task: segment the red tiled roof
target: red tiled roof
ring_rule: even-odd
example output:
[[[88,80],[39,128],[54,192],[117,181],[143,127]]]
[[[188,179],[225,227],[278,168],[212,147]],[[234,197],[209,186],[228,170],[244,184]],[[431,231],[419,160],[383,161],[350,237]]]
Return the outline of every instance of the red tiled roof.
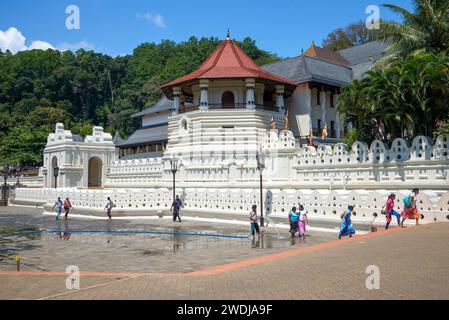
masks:
[[[261,68],[247,55],[243,51],[234,41],[230,40],[223,41],[197,70],[187,75],[170,82],[160,87],[163,91],[172,87],[181,85],[192,80],[209,79],[238,78],[256,78],[269,80],[290,86],[296,86],[294,83],[266,71]]]

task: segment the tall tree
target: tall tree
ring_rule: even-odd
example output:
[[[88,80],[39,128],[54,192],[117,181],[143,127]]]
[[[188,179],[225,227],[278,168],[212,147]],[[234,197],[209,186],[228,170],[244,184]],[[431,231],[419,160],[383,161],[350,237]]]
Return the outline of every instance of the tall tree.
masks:
[[[323,47],[334,51],[338,51],[355,46],[370,42],[378,39],[378,30],[371,30],[367,29],[364,21],[360,21],[358,22],[349,24],[346,28],[339,28],[328,34],[327,38],[323,40],[322,45]]]
[[[449,106],[447,102],[449,98],[449,56],[445,54],[430,54],[412,55],[393,62],[387,67],[369,71],[366,78],[361,81],[354,81],[344,88],[339,99],[338,110],[345,118],[346,123],[351,123],[357,130],[359,139],[369,142],[376,138],[389,143],[399,136],[410,140],[417,135],[432,136],[433,132],[449,120]]]
[[[381,30],[379,37],[392,43],[391,50],[397,57],[419,52],[433,52],[437,53],[442,52],[449,53],[449,0],[413,0],[415,11],[411,12],[401,7],[390,4],[383,5],[402,17],[402,23],[390,22],[385,22],[381,23]]]

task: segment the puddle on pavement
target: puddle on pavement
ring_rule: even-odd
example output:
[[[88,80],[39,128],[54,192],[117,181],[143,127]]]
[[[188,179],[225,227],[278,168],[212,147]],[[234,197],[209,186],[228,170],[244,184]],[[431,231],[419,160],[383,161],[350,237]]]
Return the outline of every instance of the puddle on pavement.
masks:
[[[238,225],[223,225],[203,223],[189,223],[173,225],[169,222],[118,221],[64,220],[56,221],[51,217],[27,215],[10,215],[2,217],[0,229],[0,270],[15,270],[15,260],[2,258],[2,254],[10,257],[23,256],[22,265],[23,270],[60,271],[73,264],[90,271],[107,271],[164,272],[168,271],[187,272],[200,268],[239,260],[245,257],[254,257],[327,241],[335,237],[330,233],[312,232],[312,236],[305,239],[291,239],[287,230],[266,229],[260,238],[256,236],[254,240],[249,236],[249,227]]]

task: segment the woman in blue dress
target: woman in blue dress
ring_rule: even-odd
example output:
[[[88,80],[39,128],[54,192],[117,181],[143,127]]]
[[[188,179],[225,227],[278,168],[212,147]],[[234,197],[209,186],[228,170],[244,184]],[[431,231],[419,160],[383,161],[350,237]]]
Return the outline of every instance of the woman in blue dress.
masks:
[[[290,229],[291,237],[293,238],[295,237],[297,232],[298,232],[299,226],[299,216],[296,211],[297,211],[297,207],[293,207],[289,214]]]
[[[354,210],[354,206],[348,206],[348,208],[342,215],[342,220],[338,239],[340,239],[344,236],[347,236],[352,237],[353,234],[355,234],[355,230],[352,224],[351,219]]]

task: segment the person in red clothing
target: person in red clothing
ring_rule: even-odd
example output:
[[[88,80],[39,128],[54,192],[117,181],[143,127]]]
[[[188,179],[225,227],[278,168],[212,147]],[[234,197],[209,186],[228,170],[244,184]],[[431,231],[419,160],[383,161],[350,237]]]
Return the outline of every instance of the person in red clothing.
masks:
[[[67,197],[64,202],[63,206],[65,211],[65,220],[69,219],[68,218],[68,215],[70,210],[72,207],[72,205],[69,198]]]
[[[397,218],[398,226],[399,226],[401,222],[400,219],[401,218],[400,214],[396,211],[394,210],[394,206],[396,197],[395,194],[390,194],[392,195],[388,196],[388,199],[386,203],[386,217],[387,221],[385,229],[388,229],[392,219],[392,216],[395,216]]]

